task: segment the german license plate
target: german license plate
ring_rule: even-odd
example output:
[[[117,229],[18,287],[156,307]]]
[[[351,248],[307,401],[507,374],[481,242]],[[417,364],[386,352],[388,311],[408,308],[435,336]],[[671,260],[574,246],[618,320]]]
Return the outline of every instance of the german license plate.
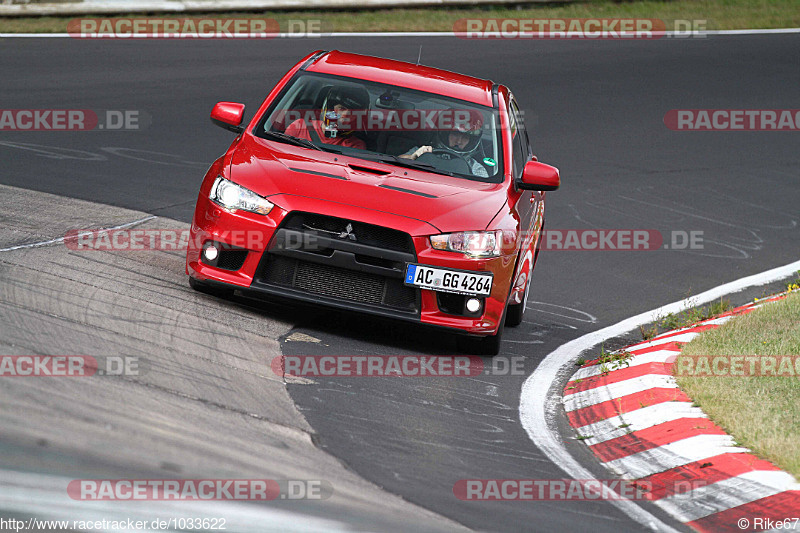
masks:
[[[406,269],[405,284],[408,285],[437,291],[479,296],[490,296],[494,276],[490,273],[482,273],[433,267],[416,264],[408,264]]]

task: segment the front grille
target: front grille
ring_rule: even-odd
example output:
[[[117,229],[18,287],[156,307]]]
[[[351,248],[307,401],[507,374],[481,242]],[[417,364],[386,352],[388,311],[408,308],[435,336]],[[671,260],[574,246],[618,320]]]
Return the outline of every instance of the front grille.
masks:
[[[295,212],[288,215],[281,226],[287,229],[302,231],[315,231],[336,238],[341,234],[349,234],[355,236],[355,240],[345,235],[344,239],[375,247],[409,253],[415,252],[412,240],[408,234],[401,231],[380,226],[312,213],[300,212]],[[351,232],[346,231],[348,224],[352,227]]]
[[[287,216],[276,231],[267,250],[262,257],[253,282],[254,287],[261,285],[265,288],[282,288],[302,298],[323,301],[327,299],[329,304],[350,307],[361,305],[404,314],[420,314],[420,290],[403,284],[406,264],[416,262],[416,255],[410,235],[394,229],[312,213],[294,212]]]
[[[313,293],[366,303],[378,305],[382,302],[382,297],[384,286],[384,279],[378,276],[354,272],[336,267],[306,262],[298,262],[295,283],[296,287]]]
[[[402,280],[340,267],[268,253],[260,268],[260,280],[267,283],[322,296],[359,303],[413,312],[417,310],[417,290],[404,285]]]

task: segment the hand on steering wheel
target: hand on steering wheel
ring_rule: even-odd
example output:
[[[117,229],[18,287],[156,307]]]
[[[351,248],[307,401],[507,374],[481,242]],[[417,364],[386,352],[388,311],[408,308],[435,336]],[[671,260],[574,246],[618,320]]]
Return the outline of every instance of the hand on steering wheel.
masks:
[[[432,149],[427,152],[434,156],[436,156],[442,159],[454,159],[458,157],[452,152],[445,149],[438,148]]]
[[[422,155],[426,153],[430,153],[432,151],[432,147],[425,145],[427,146],[422,146],[420,147],[412,154],[414,159],[416,159]]]
[[[403,154],[397,157],[405,159],[415,160],[421,156],[432,151],[432,146],[422,146],[413,152],[409,154]]]

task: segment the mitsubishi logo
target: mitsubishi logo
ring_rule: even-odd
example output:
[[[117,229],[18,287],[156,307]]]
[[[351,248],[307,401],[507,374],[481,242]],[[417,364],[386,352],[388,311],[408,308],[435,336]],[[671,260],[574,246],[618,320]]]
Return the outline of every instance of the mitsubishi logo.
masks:
[[[351,223],[348,223],[346,227],[346,231],[338,234],[338,238],[344,239],[349,238],[350,240],[357,241],[356,237],[353,232],[353,228]]]

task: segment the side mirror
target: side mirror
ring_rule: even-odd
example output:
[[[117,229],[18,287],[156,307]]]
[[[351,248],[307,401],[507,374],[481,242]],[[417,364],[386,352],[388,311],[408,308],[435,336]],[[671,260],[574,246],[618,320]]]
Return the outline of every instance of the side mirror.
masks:
[[[240,103],[224,102],[219,102],[213,107],[210,117],[213,123],[225,129],[238,134],[243,132],[244,128],[241,124],[243,117],[245,105]]]
[[[558,189],[560,185],[560,177],[559,170],[552,166],[536,161],[529,161],[524,168],[522,178],[516,182],[516,187],[523,190],[546,191],[550,191]]]

